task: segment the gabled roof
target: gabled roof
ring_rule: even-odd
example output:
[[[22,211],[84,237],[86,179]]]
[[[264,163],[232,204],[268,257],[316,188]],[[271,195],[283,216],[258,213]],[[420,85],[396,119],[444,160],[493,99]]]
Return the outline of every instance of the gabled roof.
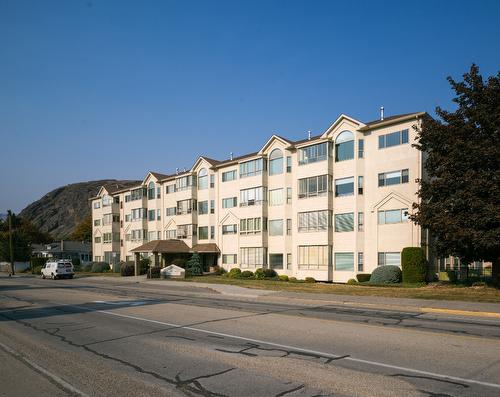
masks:
[[[209,158],[205,156],[200,156],[195,162],[191,168],[191,171],[195,169],[202,160],[206,161],[212,167],[220,163],[220,161]]]
[[[347,121],[359,126],[364,126],[364,123],[361,122],[342,113],[322,135],[322,137],[327,137],[329,133],[333,130],[343,121]]]
[[[275,141],[278,141],[287,146],[293,145],[292,144],[293,142],[287,139],[275,134],[273,134],[268,140],[264,146],[260,149],[259,154],[263,154],[266,149]]]

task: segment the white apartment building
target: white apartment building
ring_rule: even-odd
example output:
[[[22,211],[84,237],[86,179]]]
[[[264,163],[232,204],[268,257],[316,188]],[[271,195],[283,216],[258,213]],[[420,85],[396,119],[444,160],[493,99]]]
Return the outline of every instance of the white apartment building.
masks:
[[[166,265],[179,256],[189,257],[193,252],[200,252],[206,267],[217,265],[227,269],[238,267],[242,269],[273,268],[279,273],[300,278],[313,277],[317,280],[344,282],[360,273],[370,273],[378,266],[389,264],[399,265],[403,247],[424,245],[421,228],[409,221],[413,203],[417,201],[418,179],[423,177],[423,154],[413,146],[416,130],[425,112],[394,116],[366,123],[342,114],[323,134],[295,142],[274,134],[257,152],[221,161],[202,156],[187,170],[169,175],[149,172],[142,181],[120,186],[104,185],[92,201],[94,261],[132,261],[140,255],[151,255],[157,264]]]

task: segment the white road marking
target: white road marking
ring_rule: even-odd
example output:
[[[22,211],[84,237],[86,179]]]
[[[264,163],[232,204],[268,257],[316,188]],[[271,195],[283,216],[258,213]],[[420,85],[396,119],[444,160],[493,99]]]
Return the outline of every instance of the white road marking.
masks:
[[[409,368],[375,361],[367,360],[351,357],[345,357],[324,352],[287,345],[235,335],[186,326],[179,324],[170,323],[134,316],[112,312],[104,310],[96,310],[69,304],[62,304],[64,305],[99,313],[146,322],[197,332],[251,342],[259,344],[263,344],[289,350],[293,350],[325,357],[335,359],[342,357],[343,360],[402,371],[431,377],[484,386],[493,388],[500,389],[500,384],[493,383],[436,373]]]
[[[81,391],[76,388],[61,378],[30,360],[20,353],[16,351],[8,346],[0,342],[0,347],[5,351],[16,358],[52,380],[64,388],[64,389],[82,397],[89,397],[88,395]]]

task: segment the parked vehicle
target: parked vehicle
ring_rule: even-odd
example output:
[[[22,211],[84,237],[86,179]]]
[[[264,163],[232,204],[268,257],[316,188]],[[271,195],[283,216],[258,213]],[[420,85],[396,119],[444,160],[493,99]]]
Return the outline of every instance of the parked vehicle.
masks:
[[[47,262],[41,271],[42,277],[43,279],[48,278],[56,279],[59,278],[68,278],[72,279],[74,275],[74,270],[72,262],[68,260],[60,260],[56,261]]]

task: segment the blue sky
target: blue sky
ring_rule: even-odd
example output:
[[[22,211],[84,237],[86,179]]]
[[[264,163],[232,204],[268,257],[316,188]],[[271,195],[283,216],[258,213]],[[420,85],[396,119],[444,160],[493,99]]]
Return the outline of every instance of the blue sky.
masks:
[[[75,182],[107,178],[142,179],[149,169],[166,173],[191,165],[200,153],[218,159],[258,150],[274,132],[297,140],[306,137],[308,130],[320,134],[342,112],[366,122],[378,118],[379,106],[384,105],[387,115],[417,111],[433,112],[437,104],[450,109],[452,94],[445,79],[449,74],[458,80],[474,61],[485,75],[496,74],[500,68],[500,1],[343,2],[327,1],[125,1],[77,0],[47,1],[0,0],[0,214],[10,208],[17,212],[55,187]]]

